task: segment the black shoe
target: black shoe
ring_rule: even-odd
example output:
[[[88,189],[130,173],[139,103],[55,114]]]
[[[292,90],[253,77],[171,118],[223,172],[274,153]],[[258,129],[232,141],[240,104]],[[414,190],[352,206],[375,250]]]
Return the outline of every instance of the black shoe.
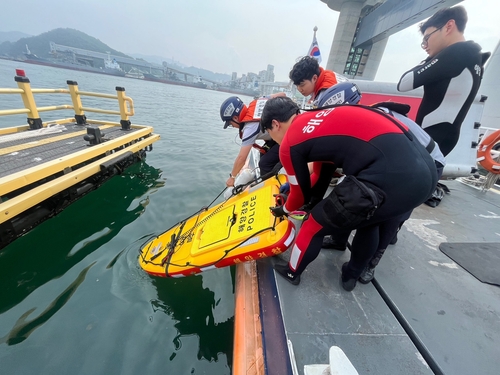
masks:
[[[349,262],[347,262],[342,265],[342,272],[341,279],[342,287],[347,291],[352,291],[355,287],[357,282],[357,278],[351,278],[347,271],[348,263]]]
[[[396,244],[398,240],[397,235],[397,233],[396,233],[393,238],[389,243],[391,245],[392,245]]]
[[[323,238],[322,248],[327,249],[332,249],[341,251],[345,251],[346,247],[346,243],[343,243],[333,240],[331,236],[329,235]]]
[[[362,284],[367,284],[371,282],[372,281],[374,277],[374,273],[375,269],[374,267],[372,268],[368,266],[367,265],[358,279]]]
[[[288,264],[276,264],[275,263],[274,268],[277,272],[279,274],[283,277],[289,282],[294,285],[299,285],[300,281],[300,275],[295,274],[294,272],[290,270]]]
[[[430,198],[424,202],[427,205],[434,208],[439,204],[439,201],[438,201],[433,198]]]

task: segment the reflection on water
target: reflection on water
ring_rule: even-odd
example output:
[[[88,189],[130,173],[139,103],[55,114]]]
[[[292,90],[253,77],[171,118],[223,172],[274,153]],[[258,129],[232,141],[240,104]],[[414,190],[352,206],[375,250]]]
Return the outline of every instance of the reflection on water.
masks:
[[[198,359],[204,359],[208,361],[218,361],[220,353],[224,353],[230,364],[232,360],[232,342],[223,340],[219,337],[231,337],[233,330],[234,319],[233,315],[223,322],[217,322],[214,316],[217,302],[216,293],[208,288],[203,288],[203,277],[208,274],[178,279],[162,279],[158,278],[153,281],[153,285],[157,288],[158,298],[151,300],[152,309],[156,313],[161,311],[175,320],[174,326],[178,332],[174,339],[175,351],[170,355],[170,359],[175,358],[177,351],[181,350],[184,339],[197,334],[199,342],[196,355]],[[196,294],[184,295],[187,290],[196,291]],[[233,279],[228,280],[234,284],[234,272],[230,272]],[[229,274],[229,269],[219,271]]]
[[[78,276],[75,281],[70,284],[67,289],[62,292],[39,316],[31,320],[27,321],[31,314],[36,309],[33,308],[24,313],[17,321],[15,325],[8,334],[0,339],[0,344],[5,343],[8,345],[14,345],[23,341],[36,329],[58,312],[70,298],[82,282],[83,282],[88,271],[95,263],[93,263],[85,268]]]
[[[234,142],[235,132],[222,129],[218,108],[228,94],[130,79],[63,70],[0,60],[0,87],[16,87],[13,80],[14,68],[24,68],[34,88],[64,88],[67,79],[76,80],[81,90],[114,93],[115,86],[122,86],[133,99],[136,113],[131,122],[153,126],[161,138],[147,156],[147,162],[134,165],[123,174],[112,179],[0,251],[0,373],[22,375],[87,374],[205,374],[222,375],[231,373],[234,302],[234,273],[229,267],[183,279],[152,278],[140,269],[137,259],[140,246],[153,234],[159,233],[210,202],[224,187],[224,181],[239,147]],[[24,124],[26,116],[15,116],[7,120],[0,118],[0,127]],[[22,103],[13,104],[3,95],[0,108],[20,107]],[[36,99],[39,106],[55,104],[41,97]],[[57,117],[70,117],[62,110]],[[96,106],[92,101],[84,106]]]
[[[112,179],[101,187],[97,194],[92,194],[74,203],[69,210],[63,211],[60,215],[41,224],[28,235],[21,237],[0,253],[0,285],[10,298],[0,300],[0,314],[15,305],[39,287],[51,280],[60,277],[86,257],[118,234],[120,230],[144,212],[144,206],[139,202],[131,209],[131,202],[142,196],[149,190],[158,188],[164,185],[164,181],[160,179],[161,171],[143,163],[132,166],[123,174]],[[57,238],[57,245],[46,246],[51,238]],[[59,223],[71,223],[62,230]],[[37,241],[33,242],[35,236]]]

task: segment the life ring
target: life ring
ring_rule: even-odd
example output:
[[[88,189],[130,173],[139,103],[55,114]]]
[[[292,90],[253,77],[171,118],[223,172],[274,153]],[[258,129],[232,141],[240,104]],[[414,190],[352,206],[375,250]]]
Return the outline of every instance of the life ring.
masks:
[[[496,144],[500,142],[500,129],[487,136],[480,144],[477,153],[477,162],[485,169],[489,172],[495,174],[500,174],[500,162],[493,159],[491,152],[493,148]]]

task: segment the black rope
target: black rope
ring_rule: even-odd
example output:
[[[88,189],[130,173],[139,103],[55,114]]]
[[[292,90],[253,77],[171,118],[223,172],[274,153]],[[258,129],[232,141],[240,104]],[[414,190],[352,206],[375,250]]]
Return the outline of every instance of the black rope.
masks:
[[[146,251],[140,251],[142,261],[145,263],[149,263],[158,265],[158,263],[152,262],[157,258],[164,253],[165,250],[168,250],[166,258],[167,257],[171,258],[175,250],[176,245],[180,243],[181,246],[185,240],[191,234],[195,227],[200,226],[198,225],[202,224],[196,221],[193,227],[183,236],[181,242],[181,235],[182,229],[185,224],[188,220],[196,215],[199,217],[200,214],[205,211],[221,196],[225,189],[223,189],[209,205],[210,206],[203,207],[199,210],[193,214],[180,221],[173,225],[169,228],[156,236],[152,238]],[[173,236],[172,235],[171,242],[167,243],[166,246],[159,250],[158,253],[151,257],[150,260],[145,259],[144,254],[149,252],[154,240],[176,227],[180,227],[181,229],[177,237]],[[216,211],[220,209],[225,202],[224,201]],[[165,263],[163,258],[161,265]],[[210,217],[213,216],[211,213]]]
[[[279,171],[282,167],[282,165],[279,161],[273,168],[271,171],[261,176],[256,177],[247,183],[235,186],[232,192],[232,196],[238,195],[239,194],[249,186],[258,184],[269,178],[277,176]],[[277,179],[280,184],[281,187],[281,184],[278,179]]]
[[[272,227],[264,228],[248,237],[230,249],[226,250],[223,256],[221,257],[217,260],[209,264],[201,265],[194,264],[189,262],[187,262],[183,265],[181,265],[173,263],[169,264],[178,267],[195,267],[199,268],[212,266],[215,265],[221,261],[226,258],[229,253],[237,248],[250,239],[259,234],[269,230],[275,230],[276,219]]]
[[[372,283],[378,292],[406,333],[435,375],[443,375],[444,372],[430,351],[423,342],[399,309],[375,278],[372,281]]]
[[[275,230],[277,219],[276,217],[273,223],[273,226],[263,229],[253,234],[232,248],[225,251],[225,253],[221,258],[210,264],[204,265],[195,265],[188,262],[184,265],[178,265],[170,262],[178,247],[183,245],[186,239],[190,237],[195,229],[204,224],[223,208],[225,203],[232,197],[242,192],[244,189],[253,184],[257,184],[273,176],[274,176],[281,187],[281,183],[277,177],[278,173],[282,166],[279,162],[270,172],[262,176],[253,179],[247,183],[235,186],[231,195],[218,206],[215,210],[202,220],[198,221],[199,215],[203,212],[207,211],[218,198],[222,195],[226,188],[223,189],[212,201],[208,206],[203,207],[198,211],[175,224],[160,234],[151,239],[150,243],[146,251],[141,251],[141,258],[143,263],[157,265],[165,266],[165,272],[168,276],[168,267],[171,265],[179,267],[206,267],[214,265],[222,260],[232,251],[246,241],[263,232],[269,230]],[[177,235],[173,234],[169,243],[168,243],[147,261],[144,254],[148,253],[154,240],[159,238],[160,236],[176,227],[177,226],[181,227]],[[182,230],[187,221],[196,215],[198,215],[197,221],[186,233],[182,234]],[[160,263],[153,261],[161,256],[167,250],[167,255],[162,259]]]

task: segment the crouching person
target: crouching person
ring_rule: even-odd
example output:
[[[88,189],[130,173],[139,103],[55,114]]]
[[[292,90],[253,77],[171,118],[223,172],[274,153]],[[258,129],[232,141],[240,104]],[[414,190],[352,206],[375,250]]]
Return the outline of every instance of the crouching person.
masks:
[[[284,216],[310,202],[318,202],[304,220],[287,265],[275,265],[276,271],[294,285],[299,284],[302,272],[319,254],[324,236],[339,231],[357,230],[358,235],[349,261],[342,266],[341,282],[344,289],[353,290],[357,280],[377,249],[379,241],[379,223],[402,214],[421,204],[431,195],[437,180],[435,163],[426,150],[403,125],[384,113],[374,109],[349,105],[341,105],[334,108],[316,110],[300,114],[298,106],[289,98],[279,97],[268,101],[263,111],[260,124],[280,146],[279,158],[286,171],[290,185],[290,192],[284,206],[270,208],[275,216]],[[336,168],[342,168],[345,176],[328,197],[322,199]],[[309,161],[319,164],[319,177],[312,187],[308,166]]]

